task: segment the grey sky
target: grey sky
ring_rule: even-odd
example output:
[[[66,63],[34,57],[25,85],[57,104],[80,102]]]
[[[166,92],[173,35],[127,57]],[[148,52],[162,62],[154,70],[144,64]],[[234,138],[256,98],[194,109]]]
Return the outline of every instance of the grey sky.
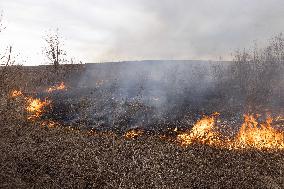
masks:
[[[284,0],[278,0],[151,0],[39,0],[0,0],[0,10],[3,10],[5,22],[7,29],[0,34],[1,48],[8,44],[14,45],[16,51],[27,60],[27,64],[39,64],[44,62],[41,54],[43,43],[42,36],[50,29],[59,28],[62,35],[66,40],[66,46],[69,56],[73,56],[86,62],[151,59],[216,59],[220,56],[227,58],[235,49],[247,47],[256,40],[261,42],[276,34],[284,31]]]

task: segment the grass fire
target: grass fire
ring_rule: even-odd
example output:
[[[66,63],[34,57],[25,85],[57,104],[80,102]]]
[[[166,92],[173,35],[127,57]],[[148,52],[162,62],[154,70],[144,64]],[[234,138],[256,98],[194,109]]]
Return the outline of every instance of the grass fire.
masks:
[[[284,4],[278,0],[274,2],[257,2],[253,0],[245,6],[238,1],[233,4],[216,2],[196,2],[183,0],[178,3],[166,1],[162,3],[141,1],[126,1],[106,3],[86,0],[75,6],[65,0],[47,6],[34,0],[28,2],[1,0],[1,4],[6,10],[0,14],[0,188],[184,188],[284,188],[284,36],[279,29],[283,30],[282,15]],[[42,37],[37,33],[47,27],[54,28],[54,24],[62,29],[50,29]],[[6,24],[6,16],[11,20],[12,25]],[[231,49],[238,49],[229,55]],[[266,36],[274,36],[266,41]],[[44,44],[39,48],[40,40]]]
[[[2,147],[8,142],[13,144],[0,149],[2,154],[6,154],[1,161],[7,163],[1,173],[1,183],[15,183],[14,187],[39,185],[44,186],[46,181],[51,180],[47,185],[51,187],[57,185],[70,187],[75,185],[82,186],[91,185],[95,188],[108,183],[115,187],[121,182],[126,186],[152,186],[147,180],[157,181],[153,186],[158,186],[162,185],[175,187],[198,186],[211,186],[213,180],[219,188],[218,181],[227,186],[237,187],[238,183],[243,180],[242,186],[248,187],[252,184],[258,187],[273,184],[281,185],[276,176],[281,174],[284,151],[283,108],[281,100],[273,98],[269,103],[256,103],[255,98],[248,102],[250,106],[236,97],[236,104],[230,104],[226,96],[222,96],[222,86],[214,85],[209,91],[198,89],[201,83],[192,84],[196,91],[190,93],[194,98],[186,95],[194,89],[183,89],[182,93],[177,94],[172,91],[166,95],[160,94],[159,90],[166,90],[168,80],[158,82],[154,90],[143,80],[140,87],[135,88],[135,85],[117,86],[116,82],[120,83],[129,82],[136,82],[134,77],[126,74],[121,76],[117,75],[113,78],[104,74],[104,69],[108,70],[108,64],[105,68],[100,65],[72,65],[72,70],[64,70],[71,68],[63,65],[60,69],[68,72],[66,79],[57,81],[49,85],[28,86],[28,82],[36,83],[34,78],[26,78],[26,84],[9,89],[9,94],[7,98],[7,108],[3,112],[1,132]],[[24,67],[20,71],[32,75],[37,72],[36,68],[28,69]],[[69,171],[79,175],[70,180]],[[187,180],[171,182],[174,177],[186,179]],[[179,63],[184,71],[187,63]],[[98,69],[98,74],[93,74],[90,70]],[[201,85],[207,85],[208,81],[204,79]],[[49,175],[44,183],[42,179],[45,175]],[[13,176],[4,174],[10,170]],[[47,66],[45,72],[54,68]],[[126,63],[132,72],[131,63]],[[259,177],[264,172],[269,176]],[[226,172],[222,180],[218,177]],[[171,106],[169,102],[174,102],[176,106]],[[62,176],[63,181],[55,180]],[[272,105],[275,100],[280,104]],[[148,64],[152,68],[154,73],[156,68]],[[164,175],[157,179],[158,174]],[[226,82],[232,82],[228,77]],[[126,177],[130,179],[119,180]],[[21,177],[20,181],[14,180]]]
[[[43,101],[39,99],[28,98],[27,102],[28,104],[27,108],[26,108],[28,113],[30,113],[30,117],[29,115],[28,119],[33,119],[40,118],[40,117],[42,114],[45,106],[49,105],[50,103],[51,102],[45,99],[44,101]]]

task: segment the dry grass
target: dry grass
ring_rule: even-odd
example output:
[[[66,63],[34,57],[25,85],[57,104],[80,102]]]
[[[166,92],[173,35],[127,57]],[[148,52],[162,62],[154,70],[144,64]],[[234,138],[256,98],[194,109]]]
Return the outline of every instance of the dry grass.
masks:
[[[284,188],[284,179],[282,175],[284,168],[284,152],[272,152],[248,151],[238,152],[216,149],[205,146],[192,146],[188,148],[183,148],[174,143],[163,141],[157,137],[150,136],[139,138],[135,140],[126,140],[122,137],[118,137],[111,135],[88,135],[84,132],[79,132],[60,127],[50,129],[40,128],[37,124],[25,123],[15,119],[12,123],[7,122],[0,127],[0,178],[1,188],[197,188]]]

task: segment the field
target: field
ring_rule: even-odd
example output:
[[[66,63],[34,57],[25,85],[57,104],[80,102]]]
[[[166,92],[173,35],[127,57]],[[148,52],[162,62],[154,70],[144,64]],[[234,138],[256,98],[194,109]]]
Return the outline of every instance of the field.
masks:
[[[231,62],[169,61],[157,62],[145,61],[147,62],[111,63],[92,65],[63,65],[55,69],[51,66],[26,67],[18,66],[9,66],[2,69],[3,85],[2,83],[0,142],[0,178],[1,188],[284,188],[284,180],[282,174],[284,170],[283,109],[281,79],[274,85],[274,78],[265,82],[271,82],[267,90],[263,84],[251,90],[249,83],[241,83],[243,88],[231,87],[241,85],[225,75]],[[227,91],[228,85],[233,91]]]

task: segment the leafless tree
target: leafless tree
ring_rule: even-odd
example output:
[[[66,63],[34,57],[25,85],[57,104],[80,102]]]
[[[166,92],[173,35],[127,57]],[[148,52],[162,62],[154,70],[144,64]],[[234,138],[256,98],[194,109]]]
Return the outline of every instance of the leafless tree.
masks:
[[[46,57],[54,67],[57,70],[60,64],[62,64],[66,62],[66,52],[63,47],[64,47],[63,40],[61,36],[59,34],[59,30],[57,29],[55,30],[57,31],[48,33],[44,38],[46,44],[44,48],[44,52],[43,52]]]

